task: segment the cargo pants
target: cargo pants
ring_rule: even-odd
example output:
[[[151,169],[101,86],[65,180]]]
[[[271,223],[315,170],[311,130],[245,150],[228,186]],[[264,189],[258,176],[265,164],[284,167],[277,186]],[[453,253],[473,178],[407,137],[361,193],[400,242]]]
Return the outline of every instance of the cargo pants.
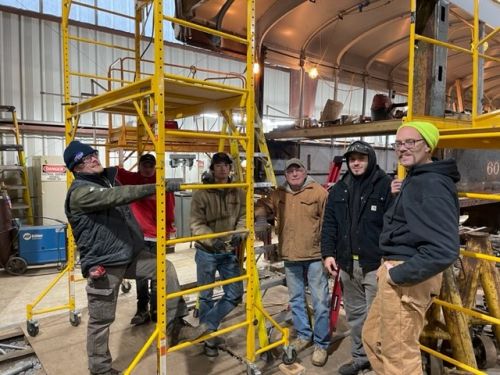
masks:
[[[423,329],[425,321],[425,314],[432,302],[432,298],[439,295],[442,281],[442,273],[436,275],[420,283],[409,286],[395,286],[388,283],[387,278],[388,270],[383,263],[378,270],[378,290],[369,312],[362,331],[363,345],[373,370],[380,375],[416,375],[423,374],[419,344],[419,337]],[[389,261],[394,265],[401,263],[397,261]]]
[[[89,370],[94,374],[104,373],[111,369],[112,358],[109,348],[109,339],[110,325],[114,322],[118,295],[120,286],[123,279],[152,279],[152,285],[156,285],[156,256],[144,250],[127,266],[106,266],[106,275],[96,280],[88,277],[86,289],[88,302],[89,319],[87,330],[87,350]],[[180,297],[167,300],[167,326],[176,318],[187,315],[187,307],[184,298]],[[181,290],[175,268],[172,263],[167,260],[167,294]]]

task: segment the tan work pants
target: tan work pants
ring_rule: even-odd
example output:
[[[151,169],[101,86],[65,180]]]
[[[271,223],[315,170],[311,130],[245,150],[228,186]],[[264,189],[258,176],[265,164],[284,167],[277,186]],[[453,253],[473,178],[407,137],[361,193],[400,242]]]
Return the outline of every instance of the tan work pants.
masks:
[[[410,286],[393,286],[387,282],[387,268],[383,263],[378,271],[379,280],[377,294],[366,319],[362,333],[364,347],[373,370],[380,375],[416,375],[423,374],[419,344],[419,338],[424,326],[425,314],[430,305],[433,297],[439,295],[442,279],[442,274],[436,275],[418,284]],[[402,262],[389,261],[394,265]]]

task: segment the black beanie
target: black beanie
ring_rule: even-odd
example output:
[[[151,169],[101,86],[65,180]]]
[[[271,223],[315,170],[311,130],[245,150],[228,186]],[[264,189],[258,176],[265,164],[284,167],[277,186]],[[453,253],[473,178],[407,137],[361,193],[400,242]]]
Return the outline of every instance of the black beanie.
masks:
[[[219,153],[215,153],[212,157],[210,166],[210,170],[212,170],[214,169],[214,165],[220,163],[224,163],[230,165],[232,164],[232,160],[229,155],[223,152],[217,152]]]
[[[80,163],[84,157],[98,151],[87,145],[82,143],[78,141],[71,141],[64,151],[64,155],[63,155],[66,166],[70,171],[73,171],[74,167]]]

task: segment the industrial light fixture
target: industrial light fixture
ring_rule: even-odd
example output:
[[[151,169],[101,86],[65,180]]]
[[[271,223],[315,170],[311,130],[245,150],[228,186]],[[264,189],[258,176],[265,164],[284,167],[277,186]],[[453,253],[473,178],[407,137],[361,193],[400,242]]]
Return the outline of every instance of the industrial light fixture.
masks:
[[[311,67],[313,68],[309,69],[308,74],[311,79],[316,79],[318,77],[319,73],[317,68],[315,67]]]

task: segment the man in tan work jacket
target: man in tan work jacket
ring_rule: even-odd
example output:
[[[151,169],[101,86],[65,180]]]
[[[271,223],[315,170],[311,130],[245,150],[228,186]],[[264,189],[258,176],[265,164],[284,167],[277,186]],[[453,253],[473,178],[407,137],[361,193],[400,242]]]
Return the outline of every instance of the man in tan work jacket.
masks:
[[[263,227],[268,219],[277,218],[277,229],[279,240],[279,253],[284,262],[287,283],[294,326],[298,337],[294,344],[295,350],[300,351],[314,343],[312,362],[314,366],[323,366],[327,359],[327,349],[330,343],[329,328],[328,281],[322,262],[320,247],[320,236],[323,213],[327,195],[326,190],[309,176],[305,167],[299,159],[294,158],[287,161],[285,167],[285,174],[286,182],[271,194],[269,198],[259,200],[256,204],[255,212],[256,220],[256,230]],[[314,327],[311,327],[306,306],[306,285],[312,296],[314,314]]]
[[[245,192],[241,189],[237,188],[215,189],[196,190],[192,196],[190,225],[193,236],[199,235],[245,229],[246,210],[245,205]],[[202,240],[195,242],[196,252],[195,259],[197,267],[197,281],[200,286],[215,282],[216,271],[222,280],[238,277],[241,273],[236,251],[242,244],[244,236],[238,233],[231,236]],[[223,285],[224,294],[218,302],[213,301],[213,289],[201,291],[199,295],[200,326],[208,333],[217,330],[224,317],[228,315],[242,300],[243,290],[242,281]],[[213,155],[211,162],[209,175],[205,183],[212,184],[226,184],[230,182],[230,175],[232,160],[226,153],[220,152]],[[205,342],[204,351],[208,357],[216,357],[218,353],[218,339],[210,339]]]

